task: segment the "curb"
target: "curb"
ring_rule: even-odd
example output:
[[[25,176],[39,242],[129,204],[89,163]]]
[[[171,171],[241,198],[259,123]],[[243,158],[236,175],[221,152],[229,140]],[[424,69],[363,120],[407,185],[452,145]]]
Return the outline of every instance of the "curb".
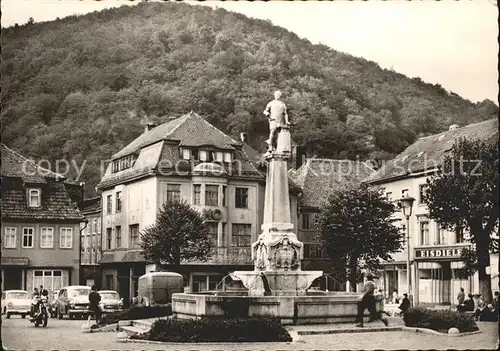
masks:
[[[416,327],[397,326],[393,327],[383,327],[361,328],[343,328],[324,330],[310,330],[296,331],[298,336],[305,335],[320,335],[331,334],[354,333],[378,332],[389,331],[403,331],[421,333],[443,336],[448,337],[461,337],[465,336],[479,334],[483,332],[481,330],[456,334],[448,334],[442,333],[431,329]],[[292,331],[288,331],[293,338],[291,333]]]
[[[359,328],[341,328],[325,330],[311,330],[297,331],[297,335],[315,335],[330,334],[353,333],[381,332],[384,331],[402,331],[404,327],[400,326],[394,327],[381,327]]]
[[[471,332],[467,332],[456,334],[447,334],[436,331],[431,329],[418,327],[408,327],[404,326],[403,328],[402,326],[402,330],[412,332],[429,334],[442,336],[451,337],[459,337],[478,334],[482,333],[484,331],[479,330]]]
[[[230,342],[211,342],[195,343],[183,342],[185,343],[177,342],[165,342],[157,341],[143,340],[135,339],[121,338],[117,338],[116,341],[122,343],[135,343],[142,344],[165,345],[165,346],[172,345],[193,345],[222,346],[222,345],[226,346],[234,344],[235,345],[247,344],[258,345],[268,345],[271,343],[291,344],[295,343],[295,341],[289,342]],[[301,341],[296,341],[299,342]]]
[[[91,328],[82,328],[82,332],[85,333],[89,333],[108,332],[116,332],[118,327],[118,326],[117,322],[116,324],[112,324],[93,329]]]

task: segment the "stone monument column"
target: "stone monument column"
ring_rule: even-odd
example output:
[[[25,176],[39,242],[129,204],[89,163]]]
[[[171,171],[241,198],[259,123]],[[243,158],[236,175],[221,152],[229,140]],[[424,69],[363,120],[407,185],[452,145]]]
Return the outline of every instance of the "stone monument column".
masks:
[[[268,140],[268,151],[264,156],[267,161],[267,168],[264,213],[264,218],[259,238],[252,246],[252,258],[254,262],[254,271],[247,272],[243,271],[234,272],[235,277],[240,278],[245,287],[249,290],[249,295],[303,295],[315,279],[323,275],[323,271],[301,271],[301,259],[303,259],[303,245],[297,238],[291,219],[287,165],[287,161],[291,156],[291,144],[290,125],[284,103],[279,100],[281,93],[275,92],[275,100],[268,104],[264,113],[270,118],[270,136]]]

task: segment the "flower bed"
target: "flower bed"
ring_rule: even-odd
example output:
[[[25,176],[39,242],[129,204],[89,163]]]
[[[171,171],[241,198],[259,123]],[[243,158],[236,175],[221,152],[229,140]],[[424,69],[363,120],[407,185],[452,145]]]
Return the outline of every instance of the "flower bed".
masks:
[[[459,333],[471,332],[479,330],[472,316],[454,311],[448,310],[433,310],[422,308],[410,308],[403,316],[406,327],[415,327],[426,328],[445,333],[447,333],[450,328],[456,328],[461,332]]]
[[[197,320],[185,320],[174,318],[158,320],[154,322],[152,328],[148,333],[133,336],[130,338],[155,341],[170,342],[288,342],[293,340],[277,319],[255,318],[226,318],[204,318]]]
[[[121,320],[128,320],[143,319],[159,317],[163,317],[172,315],[172,307],[170,303],[166,305],[155,306],[147,307],[139,306],[126,309],[122,311],[106,314],[103,319],[104,324],[112,324],[117,323]]]

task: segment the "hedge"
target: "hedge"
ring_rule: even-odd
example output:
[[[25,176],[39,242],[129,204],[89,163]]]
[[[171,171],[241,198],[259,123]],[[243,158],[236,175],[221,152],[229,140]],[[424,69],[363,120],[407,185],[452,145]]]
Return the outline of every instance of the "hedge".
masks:
[[[143,319],[159,317],[163,317],[172,315],[172,307],[171,303],[166,305],[150,306],[151,307],[138,306],[127,309],[117,312],[105,314],[102,321],[106,324],[112,324],[116,323],[121,320],[128,320]]]
[[[450,328],[457,328],[462,333],[467,332],[471,332],[479,330],[472,316],[467,314],[465,314],[450,310],[433,310],[422,308],[410,308],[403,316],[405,325],[409,327],[417,327],[426,328],[441,332],[447,333]]]
[[[154,322],[151,329],[148,333],[131,336],[132,338],[167,342],[289,342],[293,340],[277,319],[261,318],[225,318],[204,318],[196,320],[190,319],[183,320],[175,318],[163,319]]]

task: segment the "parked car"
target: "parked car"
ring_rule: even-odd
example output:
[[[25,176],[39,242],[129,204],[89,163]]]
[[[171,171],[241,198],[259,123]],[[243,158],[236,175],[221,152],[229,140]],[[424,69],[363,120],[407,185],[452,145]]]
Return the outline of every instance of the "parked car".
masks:
[[[30,314],[31,304],[31,296],[27,291],[23,290],[7,290],[2,293],[1,300],[2,311],[6,316],[6,318],[10,318],[10,316],[15,314],[19,315],[23,318]]]
[[[116,291],[108,290],[102,290],[97,292],[101,295],[101,300],[99,306],[103,314],[115,312],[123,310],[123,300],[120,296]]]
[[[90,312],[89,307],[89,293],[91,292],[91,288],[87,286],[67,286],[59,291],[57,309],[56,314],[59,319],[62,319],[66,315],[71,319],[78,317],[80,318],[88,316]]]
[[[52,319],[57,317],[57,305],[59,304],[58,297],[60,290],[59,290],[52,292],[52,296],[49,300],[48,305],[48,311]]]

